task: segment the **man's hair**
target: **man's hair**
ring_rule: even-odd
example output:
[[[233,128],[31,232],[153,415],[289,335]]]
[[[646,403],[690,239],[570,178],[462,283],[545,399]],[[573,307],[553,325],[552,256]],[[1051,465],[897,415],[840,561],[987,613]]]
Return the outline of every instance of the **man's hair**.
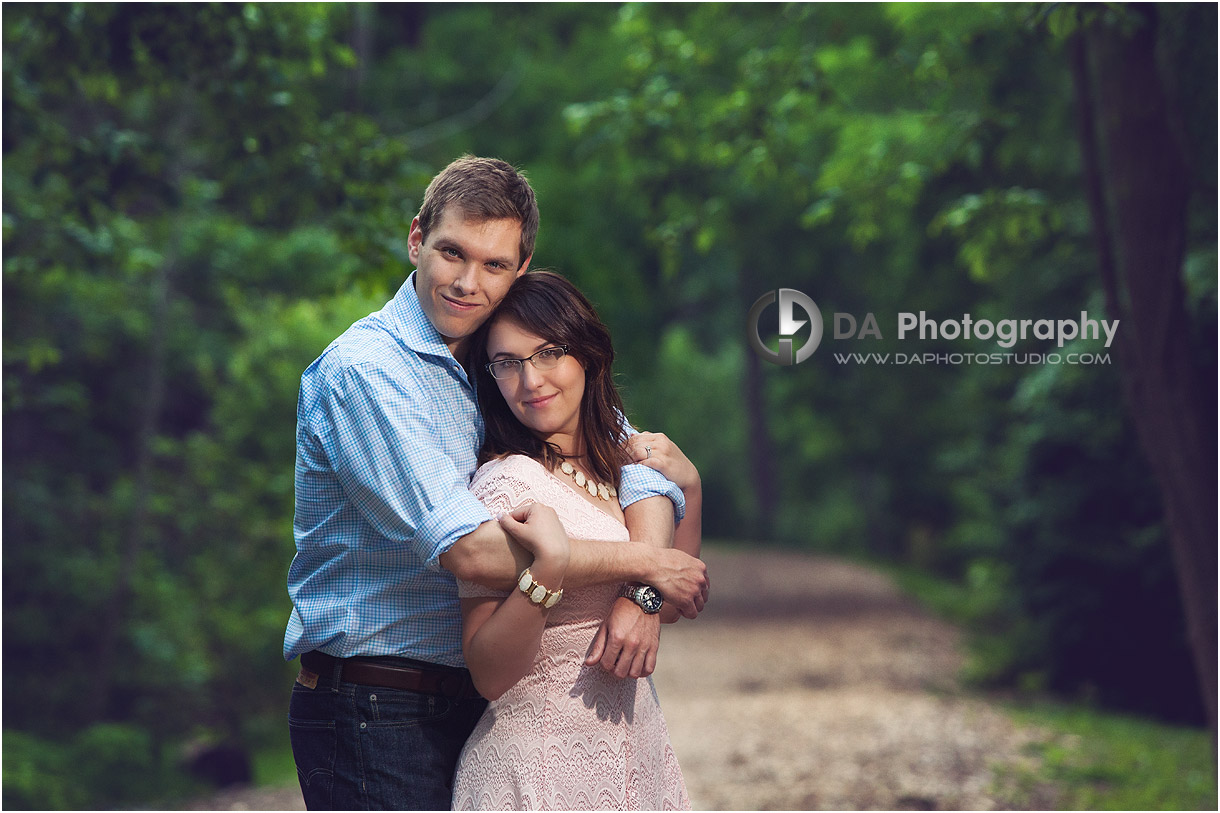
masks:
[[[550,343],[568,346],[568,353],[584,366],[585,385],[580,408],[580,423],[590,474],[601,481],[618,486],[621,467],[631,462],[625,450],[626,432],[623,423],[623,404],[612,378],[613,349],[610,334],[587,298],[568,280],[550,271],[537,271],[524,274],[513,284],[493,315],[473,336],[471,355],[479,403],[486,427],[485,440],[477,460],[480,464],[507,454],[525,454],[553,469],[560,461],[559,450],[553,443],[546,443],[521,424],[509,408],[487,368],[487,339],[492,325],[506,319]]]
[[[422,236],[426,239],[430,231],[440,220],[445,209],[453,205],[468,219],[476,221],[507,219],[519,221],[521,225],[518,266],[532,255],[539,224],[539,214],[534,192],[524,174],[509,164],[498,159],[464,155],[453,162],[433,178],[426,190],[418,218]]]

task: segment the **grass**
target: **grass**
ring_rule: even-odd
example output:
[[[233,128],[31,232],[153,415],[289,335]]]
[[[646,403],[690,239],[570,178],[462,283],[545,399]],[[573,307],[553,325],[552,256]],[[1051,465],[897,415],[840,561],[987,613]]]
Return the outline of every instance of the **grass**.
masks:
[[[1106,711],[1084,703],[1068,703],[1030,692],[1028,701],[1003,703],[1016,723],[1047,730],[1051,737],[1030,747],[1039,768],[1003,768],[997,778],[1015,807],[1054,808],[1071,810],[1217,810],[1216,753],[1208,730],[1172,725],[1145,718]],[[973,589],[907,567],[870,563],[890,575],[901,590],[913,596],[935,614],[967,629],[971,654],[966,667],[967,682],[980,662],[994,661],[988,646],[1003,646],[1002,640],[970,632],[971,622],[987,616],[994,592],[985,588],[986,574],[970,574],[982,589]]]
[[[1038,769],[1012,769],[1000,780],[1014,783],[1025,798],[1016,800],[1044,807],[1045,799],[1035,798],[1053,788],[1055,808],[1069,810],[1217,810],[1216,761],[1210,735],[1206,730],[1174,726],[1143,718],[1102,711],[1082,706],[1042,700],[1024,706],[1009,705],[1009,714],[1018,723],[1048,730],[1052,737],[1031,747],[1032,754],[1042,763]]]

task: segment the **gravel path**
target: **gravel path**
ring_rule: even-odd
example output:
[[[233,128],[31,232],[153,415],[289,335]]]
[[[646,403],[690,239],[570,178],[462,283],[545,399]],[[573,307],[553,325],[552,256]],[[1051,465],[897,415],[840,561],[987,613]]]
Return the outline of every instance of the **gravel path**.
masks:
[[[953,627],[929,616],[876,571],[836,559],[770,551],[751,553],[711,549],[705,552],[713,583],[711,602],[696,622],[683,621],[664,629],[659,664],[654,679],[696,810],[817,810],[1054,808],[1050,789],[1015,789],[1012,768],[1036,768],[1023,746],[1047,738],[1045,732],[1017,727],[991,703],[961,690],[957,677],[961,663],[959,634]],[[257,810],[303,809],[297,788],[234,791],[201,801],[194,809]]]
[[[1016,791],[1009,768],[1037,766],[1023,753],[1025,744],[1047,738],[1045,732],[1017,727],[991,703],[963,692],[957,678],[961,663],[959,636],[955,628],[928,615],[877,572],[839,560],[791,553],[707,551],[705,555],[712,577],[712,598],[697,622],[681,622],[664,630],[655,682],[696,810],[996,809],[1017,806],[1054,807],[1048,789]]]

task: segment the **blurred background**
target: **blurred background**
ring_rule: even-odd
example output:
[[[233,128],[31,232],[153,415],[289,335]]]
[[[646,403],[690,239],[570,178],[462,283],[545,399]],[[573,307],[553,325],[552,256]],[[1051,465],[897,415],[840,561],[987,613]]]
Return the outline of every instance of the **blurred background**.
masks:
[[[408,274],[406,233],[429,178],[460,153],[497,156],[526,169],[538,193],[543,220],[533,265],[567,274],[595,301],[617,340],[619,376],[634,423],[673,436],[704,473],[706,536],[729,544],[830,554],[879,568],[965,632],[965,683],[1016,704],[1038,702],[1141,721],[1137,741],[1187,732],[1191,758],[1213,766],[1216,687],[1217,14],[1215,5],[733,4],[64,4],[7,4],[3,11],[3,650],[4,807],[100,807],[169,804],[223,782],[294,782],[284,717],[294,667],[281,661],[292,531],[295,402],[300,373],[350,322],[381,306]],[[1110,364],[899,366],[835,363],[830,350],[895,351],[894,314],[925,309],[934,318],[1122,319]],[[822,349],[798,367],[771,367],[747,349],[746,310],[777,286],[810,294],[829,321]],[[877,314],[884,340],[830,342],[830,313]],[[919,352],[994,352],[995,344],[925,341]],[[1215,804],[1214,774],[1199,795],[1165,805]],[[1046,352],[1033,338],[1013,350]]]

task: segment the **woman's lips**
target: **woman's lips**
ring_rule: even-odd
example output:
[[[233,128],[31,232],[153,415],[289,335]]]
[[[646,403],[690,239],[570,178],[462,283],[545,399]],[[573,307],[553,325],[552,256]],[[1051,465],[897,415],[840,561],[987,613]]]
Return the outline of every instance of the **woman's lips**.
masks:
[[[527,406],[534,408],[539,408],[544,407],[550,403],[556,396],[553,393],[552,395],[537,399],[529,400],[522,402]]]

